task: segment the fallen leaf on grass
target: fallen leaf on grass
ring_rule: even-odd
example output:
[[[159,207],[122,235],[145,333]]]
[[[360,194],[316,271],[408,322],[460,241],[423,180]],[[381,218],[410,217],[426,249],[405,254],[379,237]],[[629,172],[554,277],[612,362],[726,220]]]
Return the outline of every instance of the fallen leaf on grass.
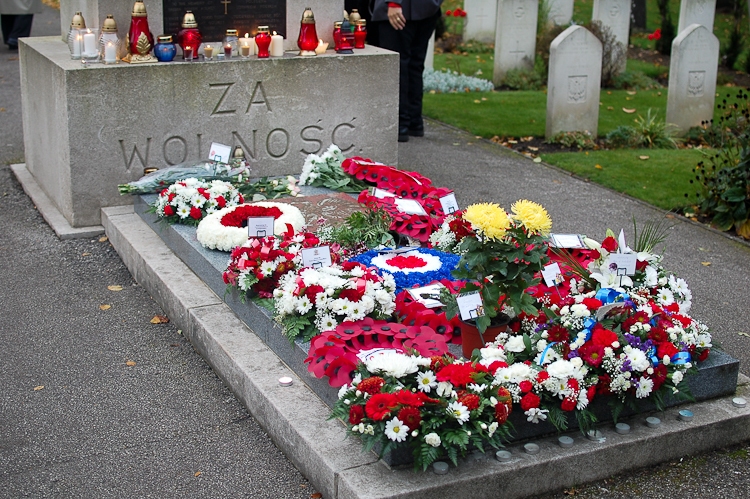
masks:
[[[482,102],[481,101],[477,99],[476,100],[475,98],[474,103],[478,104]]]
[[[111,308],[111,305],[107,304],[102,304],[100,305],[99,306],[100,310],[107,310]]]
[[[101,237],[100,237],[98,241],[101,243],[101,242],[105,242],[108,241],[108,237],[107,236],[103,236]]]
[[[607,106],[607,110],[614,110],[614,107],[612,106]]]
[[[711,262],[705,261],[700,263],[704,266],[710,266],[711,264]]]
[[[622,111],[628,114],[632,114],[636,112],[636,109],[634,108],[632,109],[628,108],[624,108],[623,106]]]
[[[597,169],[603,169],[603,168],[600,164],[596,164],[595,167]]]
[[[136,362],[131,360],[127,360],[125,364],[129,367],[132,367],[136,365]]]
[[[637,94],[637,92],[635,91],[626,91],[627,94],[632,96]]]
[[[528,146],[527,146],[530,151],[535,152],[539,150],[539,148],[538,147]]]
[[[150,321],[150,323],[155,324],[169,323],[169,320],[167,316],[159,315],[155,315]]]
[[[34,391],[39,391],[45,388],[45,386],[43,385],[38,385],[33,388]]]
[[[116,292],[122,291],[122,289],[123,289],[121,285],[111,285],[106,288],[111,291]]]
[[[649,158],[649,156],[645,155],[640,155],[639,158],[641,160],[648,160]]]
[[[533,162],[537,163],[541,163],[542,162],[542,158],[541,157],[537,157],[533,159]]]

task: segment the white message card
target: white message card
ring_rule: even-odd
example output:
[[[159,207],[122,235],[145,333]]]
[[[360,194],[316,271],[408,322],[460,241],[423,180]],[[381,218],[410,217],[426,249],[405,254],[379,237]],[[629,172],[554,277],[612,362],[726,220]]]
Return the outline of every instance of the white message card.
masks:
[[[611,263],[615,263],[617,265],[618,275],[622,275],[623,270],[626,275],[631,276],[635,274],[636,269],[637,255],[634,253],[611,253],[608,258]]]
[[[462,320],[469,320],[486,315],[484,309],[479,291],[475,291],[475,292],[463,294],[457,297],[457,302]]]
[[[439,301],[440,293],[446,287],[440,283],[436,283],[431,285],[408,289],[406,289],[413,299],[421,303],[428,308],[435,308],[445,306],[442,302]]]
[[[209,160],[210,160],[222,163],[229,163],[231,155],[231,146],[213,142],[210,147]]]
[[[542,271],[542,275],[546,285],[550,287],[554,287],[561,283],[563,279],[562,273],[558,263],[556,262],[544,267]]]
[[[422,215],[426,215],[427,213],[419,202],[415,200],[411,199],[400,198],[396,198],[395,203],[399,210],[405,214]]]
[[[551,234],[550,237],[552,245],[558,248],[580,249],[585,248],[582,237],[576,234]]]
[[[459,211],[459,209],[455,195],[456,194],[452,192],[444,196],[439,199],[444,213],[447,214],[451,214]]]
[[[332,266],[332,260],[329,246],[321,246],[317,247],[302,249],[301,253],[302,257],[302,266],[307,267],[318,268]]]
[[[273,235],[274,233],[274,217],[250,217],[247,219],[248,237],[253,238],[260,238]]]
[[[372,188],[371,194],[377,198],[379,199],[383,199],[389,197],[396,197],[396,195],[390,192],[377,188]]]

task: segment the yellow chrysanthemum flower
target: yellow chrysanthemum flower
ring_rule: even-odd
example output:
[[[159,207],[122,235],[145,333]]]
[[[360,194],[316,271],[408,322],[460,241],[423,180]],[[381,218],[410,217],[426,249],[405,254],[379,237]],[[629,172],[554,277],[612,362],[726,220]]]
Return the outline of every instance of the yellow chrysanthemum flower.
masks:
[[[468,206],[464,213],[463,218],[471,224],[474,229],[480,231],[488,238],[498,240],[504,237],[508,228],[512,225],[510,218],[503,208],[494,203],[479,203]]]
[[[552,222],[546,210],[540,204],[527,200],[519,200],[510,207],[513,214],[513,218],[524,225],[529,231],[539,233],[544,235],[548,234],[552,226]]]

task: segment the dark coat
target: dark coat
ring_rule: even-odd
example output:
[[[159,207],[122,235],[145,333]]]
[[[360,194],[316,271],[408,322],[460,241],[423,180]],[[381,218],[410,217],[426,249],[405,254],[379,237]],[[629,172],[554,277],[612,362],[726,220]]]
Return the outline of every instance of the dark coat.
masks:
[[[372,10],[372,21],[387,21],[388,3],[396,3],[401,4],[403,13],[407,21],[412,20],[421,20],[426,19],[436,14],[440,8],[443,0],[374,0]]]

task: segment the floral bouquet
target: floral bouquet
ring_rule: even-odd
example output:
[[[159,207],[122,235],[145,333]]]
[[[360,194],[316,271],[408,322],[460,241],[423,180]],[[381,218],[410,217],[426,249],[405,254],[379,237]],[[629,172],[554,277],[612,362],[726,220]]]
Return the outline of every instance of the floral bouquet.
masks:
[[[379,445],[381,454],[405,447],[412,449],[416,469],[426,470],[433,461],[446,457],[456,464],[459,456],[465,456],[471,445],[483,452],[489,447],[500,448],[509,434],[507,419],[511,409],[511,396],[505,388],[497,386],[495,377],[491,374],[502,365],[496,361],[484,361],[480,363],[458,362],[449,357],[426,357],[404,354],[391,350],[374,355],[363,362],[351,383],[343,386],[339,392],[339,399],[333,407],[332,416],[348,422],[352,433],[360,436],[367,451]]]
[[[430,246],[444,252],[461,254],[460,244],[465,236],[473,235],[471,224],[467,221],[463,219],[463,212],[459,211],[445,217],[440,227],[431,234],[429,240]]]
[[[309,185],[323,187],[342,192],[360,192],[368,186],[354,177],[347,174],[342,167],[342,163],[345,159],[339,147],[333,144],[320,156],[313,154],[309,154],[305,160],[300,177],[300,185]]]
[[[242,246],[236,247],[231,253],[231,258],[227,268],[223,274],[223,278],[229,289],[237,287],[244,293],[251,291],[261,298],[271,298],[281,276],[301,265],[302,261],[301,251],[305,248],[317,247],[320,242],[314,234],[307,232],[295,232],[290,226],[287,231],[280,236],[270,236],[258,239],[250,239]]]
[[[230,183],[219,180],[206,181],[195,178],[188,178],[177,182],[162,190],[151,209],[156,215],[169,223],[180,223],[188,225],[197,225],[203,217],[223,208],[235,206],[244,203],[243,197]]]
[[[395,307],[395,284],[393,278],[389,275],[380,276],[376,271],[356,262],[345,262],[340,265],[318,268],[305,267],[286,274],[279,279],[278,288],[274,290],[276,320],[282,324],[286,336],[291,340],[299,337],[308,342],[314,335],[335,329],[338,324],[343,321],[355,322],[364,318],[387,319],[392,315]]]
[[[536,316],[538,312],[535,298],[527,291],[541,280],[537,276],[548,261],[547,252],[548,244],[545,237],[551,228],[551,220],[546,211],[541,205],[527,200],[520,200],[512,205],[511,215],[495,203],[483,203],[471,205],[463,213],[461,218],[471,226],[471,233],[463,235],[457,250],[462,255],[457,268],[453,273],[454,278],[466,280],[465,293],[476,291],[480,293],[484,314],[477,317],[476,326],[483,334],[488,326],[502,318],[509,319],[522,312]],[[458,314],[458,307],[454,296],[444,292],[443,299],[447,306],[447,315],[452,318]]]

